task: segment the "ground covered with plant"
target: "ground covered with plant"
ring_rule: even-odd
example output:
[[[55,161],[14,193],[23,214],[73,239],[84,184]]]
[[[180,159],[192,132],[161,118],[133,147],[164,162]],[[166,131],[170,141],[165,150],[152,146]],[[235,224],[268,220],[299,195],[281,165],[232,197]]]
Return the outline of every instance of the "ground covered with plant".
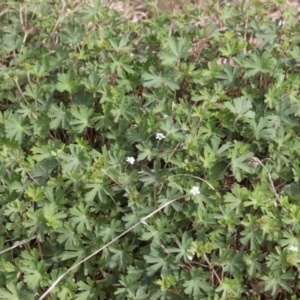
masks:
[[[8,1],[1,4],[0,23],[0,100],[0,174],[0,298],[13,300],[56,299],[94,300],[99,299],[225,299],[299,299],[300,229],[300,98],[299,94],[300,26],[292,8],[284,10],[281,20],[272,21],[266,15],[266,6],[261,4],[217,7],[214,3],[203,10],[190,7],[188,14],[153,13],[155,17],[135,24],[95,1],[93,6],[57,1]]]

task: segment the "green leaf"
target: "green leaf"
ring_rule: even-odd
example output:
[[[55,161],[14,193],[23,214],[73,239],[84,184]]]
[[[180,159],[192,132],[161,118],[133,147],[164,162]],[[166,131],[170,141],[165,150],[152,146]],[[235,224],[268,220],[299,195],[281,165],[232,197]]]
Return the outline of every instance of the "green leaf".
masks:
[[[69,251],[64,251],[62,254],[61,258],[63,261],[71,259],[76,258],[76,261],[80,261],[81,260],[85,257],[86,253],[86,252],[81,246],[81,248]]]
[[[273,135],[274,136],[276,133],[276,129],[272,126],[271,122],[266,119],[268,118],[262,117],[261,117],[258,122],[257,124],[256,121],[251,122],[251,125],[254,131],[255,138],[258,140],[263,139],[267,141],[269,141]]]
[[[102,290],[102,284],[99,283],[99,281],[96,285],[90,278],[88,278],[86,283],[82,281],[79,281],[77,284],[79,292],[80,291],[76,296],[75,300],[89,300],[98,299],[100,300],[105,299],[105,294]]]
[[[261,230],[257,230],[257,218],[249,214],[247,214],[244,219],[241,223],[246,228],[241,233],[242,238],[240,238],[241,243],[244,245],[248,244],[250,241],[250,250],[258,250],[263,241],[262,231]]]
[[[136,147],[142,152],[138,154],[137,161],[141,161],[145,159],[146,159],[149,161],[150,161],[155,157],[157,153],[157,149],[152,146],[154,145],[150,142],[144,142],[141,144],[136,145]]]
[[[280,286],[284,289],[289,293],[293,292],[292,291],[292,287],[290,283],[288,283],[292,280],[295,280],[295,273],[290,270],[285,273],[281,273],[280,271],[276,270],[275,272],[262,277],[266,284],[265,289],[265,291],[272,291],[272,296],[274,297],[279,294],[278,293]]]
[[[100,93],[103,87],[108,81],[108,77],[102,76],[101,76],[94,71],[87,77],[89,78],[83,78],[81,82],[84,85],[88,91],[94,94],[96,93]]]
[[[222,292],[222,294],[221,299],[223,300],[232,298],[233,299],[241,299],[241,295],[244,289],[243,288],[242,284],[236,279],[224,278],[220,283],[220,284],[216,290],[216,292]]]
[[[6,285],[7,290],[5,290],[1,288],[0,291],[0,299],[7,300],[29,300],[29,298],[24,298],[24,296],[22,292],[23,283],[22,282],[16,283],[16,285],[12,282],[11,282]]]
[[[160,251],[155,249],[153,249],[150,254],[151,255],[144,255],[144,260],[148,263],[152,265],[147,269],[147,274],[148,276],[152,276],[159,270],[160,270],[160,274],[165,275],[169,275],[172,269],[174,269],[173,270],[178,268],[176,264],[175,263],[174,258],[170,257],[171,256],[168,257]]]
[[[158,88],[166,86],[169,87],[172,91],[177,90],[180,88],[178,84],[171,80],[172,79],[177,75],[176,71],[172,70],[166,70],[159,74],[156,73],[154,67],[150,67],[149,70],[150,73],[146,73],[142,74],[142,77],[144,81],[143,84],[145,87],[149,87]]]
[[[65,153],[63,152],[59,152],[57,156],[58,156],[58,158],[62,160],[61,165],[62,163],[63,173],[66,173],[72,171],[78,171],[83,168],[88,166],[89,160],[86,155],[82,148],[78,145],[76,145],[72,144],[68,146],[69,151],[70,149],[70,154]]]
[[[67,111],[66,108],[62,102],[61,103],[60,101],[59,106],[56,104],[52,104],[47,114],[51,119],[50,126],[51,129],[56,129],[60,127],[61,128],[65,129],[67,128],[69,123],[70,115]]]
[[[261,53],[258,51],[253,51],[248,58],[244,58],[243,60],[234,59],[237,63],[246,68],[246,72],[244,76],[245,78],[249,78],[259,74],[262,73],[269,73],[273,72],[275,67],[277,63],[276,61],[268,51],[264,51]]]
[[[262,39],[262,43],[260,45],[260,49],[264,49],[268,44],[271,44],[272,46],[278,41],[279,37],[279,31],[280,27],[279,27],[277,22],[273,22],[270,24],[266,24],[261,28],[258,21],[257,28],[258,29],[259,29],[256,34],[257,38]]]
[[[128,53],[132,51],[133,49],[133,48],[130,41],[127,37],[123,36],[121,36],[119,41],[111,39],[109,39],[109,42],[113,47],[116,52],[126,52]]]
[[[250,279],[255,278],[255,275],[262,270],[263,265],[262,262],[264,258],[264,256],[261,251],[257,251],[259,252],[252,252],[246,255],[245,255],[243,259],[247,267],[247,272]]]
[[[54,157],[52,156],[55,156],[57,152],[58,151],[64,148],[64,144],[59,141],[55,140],[48,140],[48,144],[37,144],[31,148],[31,152],[32,151],[34,155],[33,157],[36,161],[40,162],[46,159],[50,159]]]
[[[106,224],[104,227],[104,225],[99,228],[99,234],[102,238],[103,242],[106,243],[110,241],[114,238],[116,237],[117,233],[121,233],[124,229],[120,221],[118,220],[111,220],[110,224],[107,226]]]
[[[10,216],[11,220],[12,220],[18,216],[20,214],[21,214],[26,211],[28,207],[28,203],[24,202],[25,201],[21,201],[17,199],[7,204],[4,211],[4,215],[9,216]]]
[[[235,87],[236,80],[237,80],[240,75],[241,71],[241,68],[238,66],[232,66],[228,64],[225,64],[223,67],[222,71],[217,75],[217,78],[222,80],[222,83],[226,89],[231,89]]]
[[[71,109],[71,113],[74,118],[70,120],[70,125],[74,126],[74,129],[80,133],[84,132],[85,129],[93,126],[91,117],[93,113],[93,109],[89,109],[88,107],[84,106],[77,108],[73,108]]]
[[[75,207],[72,207],[70,210],[70,214],[73,216],[69,219],[72,223],[73,221],[76,226],[76,230],[79,234],[86,233],[92,230],[90,219],[88,216],[89,212],[89,205],[85,205],[81,202],[80,204]]]
[[[74,250],[78,248],[81,244],[80,236],[76,233],[75,234],[75,230],[76,224],[72,223],[66,222],[63,227],[56,229],[56,233],[57,231],[59,234],[57,241],[60,243],[64,243],[65,246],[64,246],[66,250]]]
[[[174,123],[171,118],[168,118],[162,122],[160,127],[163,132],[165,132],[165,135],[169,137],[168,138],[174,139],[178,141],[182,140],[184,138],[184,134],[182,133],[182,129],[180,125],[177,123],[174,124]]]
[[[65,213],[61,212],[56,204],[52,202],[53,203],[47,204],[45,205],[43,209],[44,214],[47,226],[51,227],[54,229],[61,228],[63,223],[62,220],[64,220],[67,216]]]
[[[20,116],[16,115],[12,115],[6,120],[5,121],[5,125],[6,137],[15,140],[20,144],[21,144],[26,134],[27,136],[31,135],[30,126],[28,125],[24,125],[24,119]]]
[[[23,221],[23,226],[24,224],[25,228],[29,228],[27,232],[29,236],[33,236],[37,231],[39,240],[42,241],[44,240],[44,236],[49,230],[49,229],[46,223],[43,212],[41,210],[35,211],[37,212],[28,211],[26,214],[28,218],[27,220]]]
[[[122,220],[126,222],[125,227],[127,229],[134,225],[135,224],[141,221],[141,218],[152,212],[152,208],[151,207],[147,207],[143,209],[134,209],[132,213],[128,213],[122,217]],[[134,230],[134,232],[140,232],[141,230],[141,226],[137,226]]]
[[[254,156],[252,152],[247,152],[241,155],[239,152],[239,146],[235,145],[233,151],[232,150],[231,163],[231,168],[238,182],[240,182],[244,177],[244,172],[248,173],[252,173],[252,169],[249,163],[249,159]]]
[[[155,183],[157,184],[161,184],[165,181],[164,176],[168,173],[167,170],[161,170],[160,165],[160,163],[157,159],[154,164],[154,169],[152,172],[146,165],[142,165],[141,168],[143,172],[142,176],[140,177],[140,181],[144,182],[144,186],[147,186]]]
[[[188,50],[191,48],[190,43],[188,43],[188,40],[184,37],[179,38],[179,39],[175,37],[172,37],[168,38],[163,47],[167,50],[161,51],[157,54],[161,59],[163,64],[166,65],[172,65],[175,63],[180,61],[180,59],[186,59],[188,56]]]
[[[134,113],[135,111],[133,107],[134,107],[135,102],[135,98],[131,97],[123,96],[121,99],[113,109],[111,109],[111,113],[114,117],[114,122],[117,123],[119,122],[121,118],[126,120],[130,122],[135,115]]]
[[[235,116],[236,114],[235,122],[240,119],[246,122],[251,122],[251,121],[255,116],[255,112],[251,110],[252,108],[252,104],[250,99],[249,100],[247,96],[242,97],[233,99],[234,104],[233,106],[231,102],[225,102],[224,104]]]
[[[109,57],[112,59],[113,63],[111,63],[110,67],[112,72],[117,72],[118,76],[122,76],[126,74],[124,73],[133,74],[134,72],[134,71],[132,67],[131,68],[132,60],[130,57],[124,55],[117,57],[116,57],[111,54],[109,54]]]
[[[97,195],[101,202],[105,203],[107,199],[107,196],[112,196],[113,194],[111,190],[103,184],[93,183],[92,184],[88,184],[87,183],[86,188],[91,189],[85,196],[85,200],[86,202],[90,202],[94,201],[95,198]]]
[[[209,277],[209,275],[204,272],[202,268],[198,268],[192,267],[192,268],[189,272],[189,276],[186,276],[186,281],[182,284],[185,288],[184,292],[188,295],[192,295],[196,300],[196,298],[200,299],[199,297],[203,296],[207,293],[209,293],[213,291],[212,285],[206,282],[206,281]],[[202,293],[205,292],[205,294]]]
[[[75,75],[73,72],[69,72],[65,74],[57,74],[57,79],[58,81],[56,85],[58,91],[59,90],[61,92],[67,91],[68,92],[71,94],[75,93],[78,89],[80,80],[79,80],[78,76],[77,79]]]
[[[232,249],[222,249],[220,250],[220,254],[219,263],[221,264],[225,271],[232,275],[234,275],[245,269],[245,264],[243,260],[244,252],[242,251],[236,252]]]
[[[244,207],[244,201],[248,199],[250,195],[250,192],[245,188],[241,188],[238,184],[234,184],[231,189],[231,193],[227,193],[224,197],[224,199],[225,203],[229,203],[230,208],[236,212],[239,216],[243,211]]]
[[[39,261],[41,262],[32,262],[31,266],[29,267],[23,267],[21,268],[24,273],[24,280],[27,284],[30,290],[34,291],[38,291],[37,290],[43,280],[43,277],[45,277],[45,265],[43,261]]]
[[[127,266],[132,262],[132,251],[134,247],[130,245],[124,244],[117,248],[118,247],[110,247],[109,250],[110,252],[114,253],[107,262],[106,264],[111,268],[115,268],[116,267],[123,272],[125,271]]]
[[[176,239],[176,243],[178,247],[171,247],[167,249],[170,253],[178,253],[176,257],[176,261],[178,262],[183,258],[185,262],[186,262],[190,261],[189,257],[191,256],[191,252],[189,250],[190,247],[192,242],[192,238],[185,232],[182,234],[182,238],[180,243],[178,239]]]
[[[75,46],[81,42],[85,36],[86,33],[85,28],[82,24],[76,23],[75,25],[72,21],[71,23],[67,23],[64,27],[62,31],[60,31],[60,37],[64,43],[71,45],[74,47]]]
[[[270,121],[271,126],[279,127],[284,125],[287,124],[293,127],[295,126],[299,126],[299,121],[295,116],[295,115],[298,110],[298,106],[296,105],[290,104],[288,100],[284,99],[285,100],[275,105],[275,111],[266,114],[267,119]]]
[[[234,56],[232,55],[236,54],[239,49],[238,48],[238,44],[236,43],[228,42],[222,47],[220,47],[220,51],[222,54],[222,56],[229,57]]]

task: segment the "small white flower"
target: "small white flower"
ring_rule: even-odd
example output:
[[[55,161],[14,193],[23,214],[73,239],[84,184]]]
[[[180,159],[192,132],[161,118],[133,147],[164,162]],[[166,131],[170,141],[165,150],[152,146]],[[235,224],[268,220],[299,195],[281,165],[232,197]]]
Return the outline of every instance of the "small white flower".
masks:
[[[157,133],[156,135],[156,139],[161,140],[166,138],[166,136],[165,135],[161,133]]]
[[[200,190],[199,187],[195,186],[194,185],[190,191],[191,194],[195,196],[196,195],[200,194]]]
[[[288,248],[290,251],[297,252],[298,251],[298,247],[296,246],[291,246]]]
[[[191,261],[194,257],[195,253],[191,251],[187,251],[187,258]]]
[[[126,162],[127,162],[133,165],[135,161],[134,157],[127,157]]]

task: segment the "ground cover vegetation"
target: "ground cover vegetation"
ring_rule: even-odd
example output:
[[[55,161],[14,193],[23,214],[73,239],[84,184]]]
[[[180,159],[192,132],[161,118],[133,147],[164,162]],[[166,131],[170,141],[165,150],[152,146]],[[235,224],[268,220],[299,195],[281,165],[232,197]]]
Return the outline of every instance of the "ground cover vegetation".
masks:
[[[189,7],[187,15],[153,11],[152,19],[133,23],[94,0],[93,6],[65,1],[8,1],[1,4],[0,23],[0,111],[0,194],[0,299],[74,299],[78,300],[97,299],[299,299],[300,230],[300,121],[299,73],[300,51],[300,28],[293,8],[284,10],[280,20],[270,20],[266,15],[267,5],[249,1],[237,6],[212,3],[204,10]]]

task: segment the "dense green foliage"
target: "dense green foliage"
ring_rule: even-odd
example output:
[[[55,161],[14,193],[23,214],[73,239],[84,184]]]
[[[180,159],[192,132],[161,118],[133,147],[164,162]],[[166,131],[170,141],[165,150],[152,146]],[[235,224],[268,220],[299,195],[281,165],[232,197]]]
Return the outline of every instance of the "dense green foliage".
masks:
[[[85,300],[106,299],[267,299],[299,299],[300,227],[300,99],[299,95],[300,27],[290,8],[284,12],[284,23],[268,20],[263,5],[225,6],[218,11],[212,5],[205,11],[191,9],[187,15],[170,15],[163,13],[141,23],[131,23],[94,1],[94,7],[69,3],[61,6],[58,1],[38,1],[30,3],[19,1],[6,1],[0,14],[0,40],[1,44],[0,81],[0,166],[1,174],[0,221],[0,299],[38,300],[58,278],[57,284],[44,298]],[[60,278],[70,268],[97,251],[94,255]],[[106,247],[105,245],[133,226],[131,230]],[[206,18],[213,15],[215,22]]]

